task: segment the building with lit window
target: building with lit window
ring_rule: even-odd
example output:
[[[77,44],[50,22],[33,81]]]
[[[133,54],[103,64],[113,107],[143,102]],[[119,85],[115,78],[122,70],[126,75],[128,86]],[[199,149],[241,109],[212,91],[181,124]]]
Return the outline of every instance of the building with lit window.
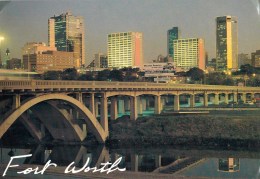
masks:
[[[83,17],[79,16],[73,16],[71,12],[67,12],[58,16],[51,17],[48,22],[48,32],[49,46],[52,47],[56,47],[58,51],[60,51],[73,52],[76,63],[76,67],[80,67],[85,64],[85,45],[84,41],[85,37],[84,28],[84,21]]]
[[[112,33],[108,35],[107,47],[108,61],[108,67],[114,68],[133,67],[142,67],[143,63],[143,56],[142,33],[138,32],[122,32],[120,33]]]
[[[252,53],[251,54],[251,63],[253,67],[258,68],[260,67],[260,50],[256,50],[256,52]]]
[[[238,38],[237,21],[237,17],[231,16],[223,16],[221,17],[217,17],[216,20],[216,70],[219,71],[237,70],[238,68]]]
[[[70,68],[74,68],[75,66],[74,60],[74,56],[73,52],[53,51],[47,51],[40,53],[36,53],[24,55],[23,56],[24,69],[30,72],[33,71],[31,72],[43,73],[47,71],[62,71],[65,69]]]
[[[173,58],[175,66],[184,70],[185,71],[189,70],[190,68],[197,67],[203,70],[205,69],[205,55],[204,40],[200,38],[190,38],[186,39],[182,39],[174,40],[174,58]]]
[[[173,28],[167,31],[167,50],[168,56],[173,58],[174,56],[174,52],[173,41],[179,39],[180,34],[179,36],[180,31],[179,33],[179,28],[177,27],[173,27]]]

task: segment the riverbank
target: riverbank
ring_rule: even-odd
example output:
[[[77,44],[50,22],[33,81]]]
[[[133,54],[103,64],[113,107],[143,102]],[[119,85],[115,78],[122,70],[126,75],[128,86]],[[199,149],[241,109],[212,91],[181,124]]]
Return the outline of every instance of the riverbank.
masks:
[[[258,117],[259,110],[255,114],[249,113],[252,115],[244,114],[246,115],[241,115],[237,112],[229,116],[223,113],[219,114],[215,112],[209,115],[196,115],[176,116],[172,115],[166,116],[159,116],[141,117],[134,121],[129,120],[127,115],[117,120],[110,123],[110,134],[107,144],[114,146],[129,146],[134,145],[139,146],[152,145],[178,145],[223,147],[256,147],[260,146],[260,121]]]

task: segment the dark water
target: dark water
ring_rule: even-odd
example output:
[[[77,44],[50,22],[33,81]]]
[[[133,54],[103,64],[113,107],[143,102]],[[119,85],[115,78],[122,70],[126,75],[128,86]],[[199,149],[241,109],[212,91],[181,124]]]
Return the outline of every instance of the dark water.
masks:
[[[60,167],[64,166],[65,167],[74,161],[77,167],[82,167],[88,159],[91,167],[97,166],[98,167],[102,166],[102,162],[110,162],[112,163],[119,158],[123,157],[118,167],[122,168],[126,167],[127,171],[138,172],[149,172],[160,173],[163,179],[163,174],[175,174],[183,176],[191,176],[213,178],[211,177],[226,178],[260,178],[260,151],[256,149],[248,151],[244,150],[224,150],[190,149],[180,149],[172,147],[150,148],[128,148],[110,149],[103,146],[95,146],[91,147],[79,146],[65,145],[49,146],[40,145],[36,146],[27,147],[19,146],[13,147],[1,146],[1,175],[2,175],[11,156],[15,156],[28,154],[32,154],[32,157],[17,159],[13,160],[13,164],[31,164],[44,165],[49,159]],[[25,177],[27,178],[74,178],[71,176],[55,176],[48,174],[42,175],[31,175]],[[16,172],[12,170],[8,170],[5,176],[17,176]]]

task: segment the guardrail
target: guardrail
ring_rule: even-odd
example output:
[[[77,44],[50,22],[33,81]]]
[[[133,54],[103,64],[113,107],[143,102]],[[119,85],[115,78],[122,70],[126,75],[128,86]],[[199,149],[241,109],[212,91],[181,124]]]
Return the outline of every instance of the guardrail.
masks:
[[[235,91],[244,92],[255,92],[260,93],[260,87],[249,87],[233,86],[211,85],[189,84],[172,84],[168,83],[166,84],[143,82],[118,82],[96,81],[66,81],[44,80],[0,80],[0,91],[7,90],[32,90],[39,89],[68,88],[89,89],[93,89],[97,88],[102,89],[146,89],[162,90],[164,89],[171,90],[203,90],[208,91],[206,90],[221,91],[228,91],[237,92]]]

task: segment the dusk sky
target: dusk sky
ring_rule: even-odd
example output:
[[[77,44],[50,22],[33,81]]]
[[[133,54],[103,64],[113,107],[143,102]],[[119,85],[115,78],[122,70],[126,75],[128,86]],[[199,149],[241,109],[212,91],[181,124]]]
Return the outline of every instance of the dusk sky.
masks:
[[[94,53],[100,52],[106,53],[107,34],[114,32],[136,31],[143,33],[144,61],[147,62],[157,58],[158,54],[167,55],[167,30],[177,25],[181,31],[181,38],[201,38],[205,39],[205,47],[208,52],[210,58],[215,57],[215,19],[217,16],[230,15],[238,17],[238,25],[239,53],[250,53],[256,50],[260,49],[260,19],[257,8],[258,0],[159,0],[66,0],[42,1],[36,0],[34,1],[11,1],[2,8],[3,2],[0,2],[0,36],[4,36],[5,40],[1,44],[2,52],[8,47],[11,52],[11,56],[21,58],[21,49],[26,42],[44,42],[48,43],[48,18],[54,15],[59,15],[69,10],[75,15],[83,16],[85,21],[85,36],[87,64],[93,59]]]

